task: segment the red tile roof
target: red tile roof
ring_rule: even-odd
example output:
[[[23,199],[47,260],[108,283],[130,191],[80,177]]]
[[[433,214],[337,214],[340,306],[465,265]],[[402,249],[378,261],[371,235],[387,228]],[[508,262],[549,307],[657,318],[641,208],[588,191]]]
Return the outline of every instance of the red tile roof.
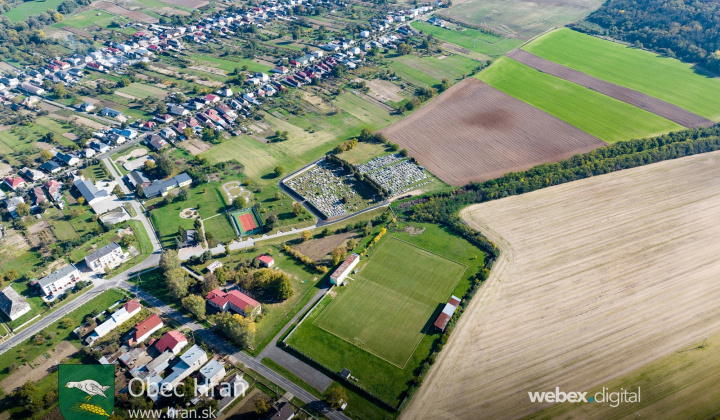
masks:
[[[178,331],[174,330],[168,332],[159,340],[155,344],[156,349],[162,353],[163,352],[174,349],[178,344],[183,342],[187,342],[187,338]]]
[[[254,307],[260,306],[260,303],[248,296],[242,293],[237,290],[233,290],[228,293],[224,293],[219,289],[215,289],[206,296],[206,299],[223,308],[227,303],[245,312],[249,306]]]
[[[14,188],[21,185],[25,183],[25,182],[22,178],[18,177],[7,177],[6,179],[5,177],[5,182],[13,188]]]
[[[133,339],[137,340],[153,329],[164,324],[160,318],[157,314],[153,314],[143,321],[139,323],[135,326],[135,331],[133,334]]]
[[[265,255],[261,255],[256,258],[261,262],[262,262],[266,264],[270,264],[274,262],[274,260],[272,257]]]
[[[136,310],[142,308],[141,304],[136,300],[132,299],[125,304],[123,306],[129,314]]]

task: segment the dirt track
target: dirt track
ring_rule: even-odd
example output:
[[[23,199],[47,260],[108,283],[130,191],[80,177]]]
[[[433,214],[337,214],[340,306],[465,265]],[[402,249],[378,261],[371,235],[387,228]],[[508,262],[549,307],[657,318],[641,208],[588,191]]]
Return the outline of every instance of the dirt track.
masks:
[[[552,390],[587,391],[659,358],[702,341],[702,337],[720,332],[720,282],[716,281],[720,268],[719,223],[720,207],[720,151],[604,175],[469,207],[461,215],[470,225],[491,237],[503,251],[490,277],[470,305],[412,403],[404,413],[404,418],[516,419],[546,408],[548,404],[530,403],[527,392]]]
[[[637,91],[617,85],[550,61],[520,49],[516,49],[507,54],[507,56],[521,63],[540,71],[580,85],[603,94],[630,104],[689,128],[708,127],[714,125],[712,121],[677,106]]]
[[[457,84],[413,114],[383,131],[390,140],[407,149],[418,162],[447,183],[458,186],[474,181],[482,181],[499,177],[509,172],[527,169],[541,163],[554,162],[604,146],[604,142],[549,114],[497,90],[474,78],[468,78]]]

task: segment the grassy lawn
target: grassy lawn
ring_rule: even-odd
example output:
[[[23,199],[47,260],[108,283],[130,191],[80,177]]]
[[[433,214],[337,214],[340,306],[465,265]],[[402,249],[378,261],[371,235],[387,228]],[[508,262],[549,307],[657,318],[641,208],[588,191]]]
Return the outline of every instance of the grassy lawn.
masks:
[[[499,57],[522,44],[523,41],[518,39],[501,37],[496,35],[469,28],[463,28],[463,30],[445,28],[441,28],[422,21],[416,21],[411,23],[412,27],[436,38],[465,48],[474,51],[494,57]]]
[[[68,340],[79,348],[82,346],[79,341],[72,332],[75,327],[80,325],[85,316],[89,314],[94,310],[102,311],[106,309],[114,303],[124,297],[124,293],[116,289],[111,289],[102,293],[70,313],[64,318],[69,318],[73,320],[74,326],[68,329],[64,329],[60,327],[59,322],[54,323],[44,330],[46,332],[51,332],[55,333],[55,337],[47,340],[45,344],[38,346],[31,344],[28,340],[14,347],[0,356],[0,381],[9,375],[7,367],[12,363],[22,364],[33,360],[50,349],[55,348],[62,340]]]
[[[348,287],[338,289],[338,295],[318,317],[315,322],[317,326],[402,368],[427,330],[434,313],[448,300],[452,291],[465,271],[466,266],[432,253],[392,237],[383,242],[368,261],[353,278]],[[348,317],[354,319],[352,323],[347,322]],[[387,336],[393,336],[393,341],[387,340]],[[416,263],[411,265],[407,264],[408,260]],[[393,320],[392,325],[388,325],[388,320]]]
[[[55,133],[55,140],[62,145],[67,146],[71,146],[73,142],[61,135],[70,131],[70,126],[52,119],[46,116],[37,118],[30,126],[17,126],[8,130],[0,131],[0,152],[12,161],[9,162],[13,164],[17,162],[10,156],[18,152],[22,152],[36,149],[36,142],[42,139],[41,137],[50,132]]]
[[[47,0],[41,1],[35,0],[37,1],[31,1],[21,2],[11,9],[3,14],[6,17],[12,22],[17,22],[26,20],[30,16],[38,15],[50,9],[56,10],[59,5],[64,1],[62,0]]]
[[[274,168],[282,163],[289,171],[291,167],[300,167],[302,162],[289,157],[282,151],[274,147],[262,143],[248,136],[242,135],[231,138],[203,153],[200,156],[207,159],[213,164],[225,161],[236,160],[244,165],[244,173],[248,175],[252,179],[260,181],[262,177],[272,172]]]
[[[449,55],[442,59],[432,56],[421,57],[413,54],[396,57],[389,58],[389,68],[399,76],[403,78],[413,85],[429,87],[440,84],[442,79],[445,78],[453,82],[461,79],[481,64],[477,61],[458,55]]]
[[[392,153],[385,145],[381,144],[362,142],[364,143],[359,143],[352,149],[344,152],[339,156],[348,162],[356,165],[364,163],[375,157],[386,155]]]
[[[386,126],[397,120],[398,116],[392,115],[386,110],[376,105],[369,102],[361,97],[350,92],[346,92],[338,96],[333,103],[372,128],[381,128]]]
[[[681,126],[649,112],[575,84],[538,71],[508,58],[502,57],[476,76],[480,79],[499,90],[551,114],[588,133],[608,142],[613,142],[657,135],[662,133],[684,129]]]
[[[188,208],[198,208],[199,216],[204,219],[217,214],[225,208],[225,204],[215,183],[206,183],[188,190],[188,199],[185,201],[175,201],[169,205],[158,207],[152,210],[150,214],[153,222],[160,235],[163,245],[174,247],[174,239],[179,236],[178,227],[182,227],[185,229],[193,229],[194,223],[194,219],[188,219],[180,218],[179,215],[182,210]],[[159,201],[155,199],[149,201],[155,203]]]
[[[111,14],[105,11],[97,10],[90,10],[67,17],[62,21],[50,26],[54,28],[60,29],[66,26],[70,26],[75,28],[82,29],[92,25],[106,28],[111,24],[113,20],[126,20],[124,17]]]
[[[676,105],[714,121],[720,120],[720,103],[717,99],[720,94],[720,79],[708,77],[699,74],[693,70],[693,66],[672,58],[662,57],[654,53],[625,46],[590,36],[568,29],[558,29],[541,37],[522,48],[547,59],[610,82],[636,90]]]
[[[196,65],[206,65],[209,63],[213,63],[212,67],[218,68],[224,70],[229,73],[234,71],[235,68],[242,68],[243,66],[247,66],[248,70],[254,72],[267,72],[273,67],[255,62],[249,59],[245,59],[230,57],[220,58],[212,55],[197,53],[191,55],[191,58],[196,61]]]
[[[212,234],[212,236],[217,242],[226,244],[237,238],[237,236],[233,227],[230,223],[227,217],[223,214],[203,221],[206,232]]]
[[[363,280],[357,280],[357,276],[350,276],[356,279],[339,294],[334,300],[327,298],[320,302],[310,315],[291,335],[286,341],[289,345],[311,357],[333,371],[339,371],[344,368],[350,369],[353,375],[359,379],[358,385],[366,389],[390,404],[399,404],[410,381],[414,378],[415,372],[429,353],[434,341],[439,339],[439,335],[431,331],[423,335],[416,348],[402,369],[317,326],[316,319],[325,317],[325,311],[335,305],[343,304],[343,294],[352,294],[354,288],[358,287]],[[481,251],[468,242],[435,225],[425,224],[411,224],[416,229],[426,228],[419,234],[411,235],[404,230],[404,224],[391,230],[368,259],[367,268],[361,267],[359,274],[379,278],[384,275],[381,269],[376,276],[375,272],[380,265],[372,261],[377,255],[382,260],[387,259],[382,243],[389,240],[393,246],[397,238],[446,258],[468,266],[455,288],[445,288],[444,295],[462,296],[469,286],[469,279],[483,264],[484,256]],[[393,286],[422,300],[429,299],[429,295],[422,295],[420,287],[416,291],[405,276],[391,281]],[[440,300],[439,293],[435,304],[438,311],[445,302]],[[426,318],[426,322],[434,322],[434,315],[432,311]],[[394,325],[396,320],[385,319],[385,326]],[[342,316],[348,324],[362,325],[363,323],[347,322],[348,316]]]
[[[160,88],[146,84],[142,83],[132,83],[124,88],[117,89],[117,92],[121,92],[132,96],[138,98],[143,99],[151,96],[154,97],[163,98],[167,95],[166,91]]]

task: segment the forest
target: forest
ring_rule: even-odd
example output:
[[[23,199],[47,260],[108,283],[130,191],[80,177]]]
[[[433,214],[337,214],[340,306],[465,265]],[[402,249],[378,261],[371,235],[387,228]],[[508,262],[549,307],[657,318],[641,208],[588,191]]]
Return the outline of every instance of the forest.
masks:
[[[586,19],[571,25],[572,28],[589,34],[607,36],[633,44],[638,47],[649,49],[705,68],[714,72],[720,72],[720,3],[713,1],[681,0],[669,2],[664,0],[611,0],[589,15]]]

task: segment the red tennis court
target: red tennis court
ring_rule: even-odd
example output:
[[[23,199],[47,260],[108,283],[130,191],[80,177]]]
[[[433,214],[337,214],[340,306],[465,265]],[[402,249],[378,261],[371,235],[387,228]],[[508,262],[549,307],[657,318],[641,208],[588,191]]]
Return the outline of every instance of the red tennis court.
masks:
[[[238,215],[238,219],[241,225],[244,232],[248,232],[258,228],[258,226],[251,212],[246,214]]]

